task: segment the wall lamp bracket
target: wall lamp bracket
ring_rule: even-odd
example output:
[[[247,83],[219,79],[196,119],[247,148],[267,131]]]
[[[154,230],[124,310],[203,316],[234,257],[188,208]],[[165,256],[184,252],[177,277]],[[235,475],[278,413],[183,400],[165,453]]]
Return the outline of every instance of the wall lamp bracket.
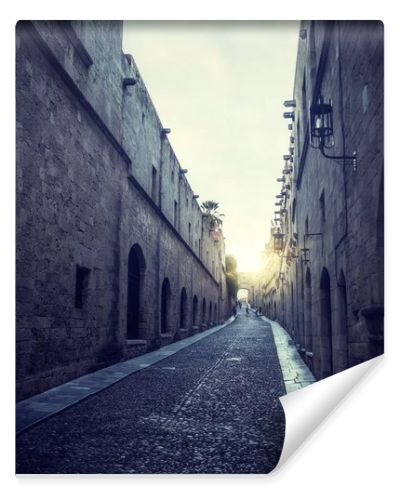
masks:
[[[353,150],[352,156],[335,156],[329,155],[325,152],[324,148],[325,148],[324,144],[321,142],[318,147],[318,148],[321,152],[321,153],[325,158],[335,160],[340,160],[344,161],[344,164],[353,166],[353,171],[357,171],[357,152]]]
[[[330,155],[325,152],[325,149],[329,149],[334,146],[333,115],[332,100],[330,99],[325,103],[323,96],[319,95],[317,99],[310,107],[310,145],[315,149],[319,149],[321,153],[325,158],[333,160],[339,160],[343,161],[345,165],[348,164],[352,165],[354,172],[357,168],[357,151],[353,152],[352,156],[342,155],[344,156],[338,156]]]

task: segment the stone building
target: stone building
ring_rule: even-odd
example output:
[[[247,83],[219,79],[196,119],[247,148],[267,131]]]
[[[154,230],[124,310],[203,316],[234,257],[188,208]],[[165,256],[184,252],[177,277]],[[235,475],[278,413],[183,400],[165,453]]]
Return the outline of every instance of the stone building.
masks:
[[[299,350],[317,378],[323,378],[383,353],[384,252],[383,115],[383,25],[379,22],[342,21],[338,22],[306,21],[300,27],[293,99],[284,103],[287,109],[284,115],[289,121],[289,149],[284,157],[285,165],[279,181],[281,188],[277,196],[275,218],[270,242],[267,246],[259,302],[267,315],[283,324],[291,334]]]
[[[19,22],[16,29],[17,192],[16,311],[17,399],[24,398],[111,363],[137,355],[223,321],[227,314],[224,242],[221,230],[210,231],[209,222],[200,209],[197,199],[168,140],[169,130],[163,127],[132,57],[122,52],[122,22],[68,22]]]

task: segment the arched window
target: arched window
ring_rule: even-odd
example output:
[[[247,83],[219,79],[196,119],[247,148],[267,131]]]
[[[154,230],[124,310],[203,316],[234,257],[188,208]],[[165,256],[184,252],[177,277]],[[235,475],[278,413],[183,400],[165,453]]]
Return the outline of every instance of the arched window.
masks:
[[[185,287],[183,287],[181,292],[180,303],[180,328],[183,329],[187,327],[187,293]]]
[[[170,283],[168,279],[169,278],[165,278],[162,284],[161,295],[161,333],[168,333],[170,326],[170,314],[171,292]]]
[[[142,293],[142,288],[145,270],[145,260],[141,248],[138,244],[134,244],[129,252],[128,261],[128,279],[127,302],[127,338],[131,339],[140,338],[140,329]]]
[[[331,292],[330,277],[326,268],[323,268],[321,275],[320,286],[320,328],[318,357],[319,373],[319,378],[324,378],[331,375],[333,371],[332,344],[332,321],[331,298]]]

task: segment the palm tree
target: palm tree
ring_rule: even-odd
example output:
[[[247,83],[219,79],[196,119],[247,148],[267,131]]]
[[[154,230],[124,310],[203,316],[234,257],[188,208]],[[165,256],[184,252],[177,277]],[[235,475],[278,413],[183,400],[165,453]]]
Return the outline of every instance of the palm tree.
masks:
[[[207,217],[209,221],[210,229],[211,230],[219,229],[222,225],[223,222],[221,218],[225,215],[218,212],[219,204],[220,203],[210,200],[207,201],[205,201],[201,204],[201,208],[203,212]]]

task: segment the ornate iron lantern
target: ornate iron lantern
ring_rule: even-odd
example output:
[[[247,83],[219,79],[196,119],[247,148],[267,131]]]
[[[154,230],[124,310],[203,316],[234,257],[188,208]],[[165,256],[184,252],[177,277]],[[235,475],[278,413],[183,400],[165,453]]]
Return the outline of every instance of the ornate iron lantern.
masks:
[[[355,150],[352,156],[332,156],[325,153],[325,148],[329,149],[334,146],[333,121],[332,115],[333,117],[332,99],[325,103],[323,96],[319,94],[317,101],[312,104],[310,108],[310,144],[314,149],[319,149],[324,157],[328,159],[338,160],[342,160],[345,162],[350,162],[355,171],[357,167],[357,154]]]
[[[275,252],[279,252],[283,250],[283,241],[284,237],[283,233],[277,232],[273,234],[274,240],[274,250]]]
[[[311,146],[315,148],[320,148],[321,143],[325,148],[329,148],[334,145],[333,134],[332,109],[332,102],[330,99],[328,103],[324,103],[324,98],[320,95],[317,100],[310,108],[310,119],[311,141]]]

